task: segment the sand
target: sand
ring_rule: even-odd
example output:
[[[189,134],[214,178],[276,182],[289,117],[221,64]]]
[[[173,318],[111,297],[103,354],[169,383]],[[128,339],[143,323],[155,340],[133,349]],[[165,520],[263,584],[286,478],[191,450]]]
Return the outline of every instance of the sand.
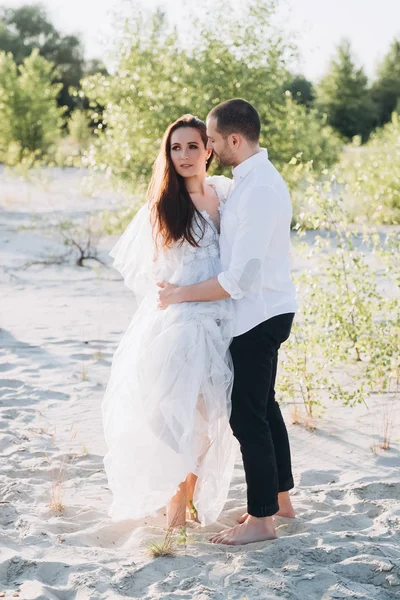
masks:
[[[197,525],[187,527],[187,544],[177,543],[175,556],[153,559],[148,552],[150,544],[165,537],[164,518],[113,524],[106,513],[111,500],[102,464],[105,448],[99,407],[108,377],[113,352],[131,317],[133,302],[131,294],[114,270],[93,262],[85,268],[76,267],[72,258],[63,264],[23,266],[30,262],[52,259],[65,251],[55,225],[64,218],[83,221],[86,214],[117,206],[124,200],[106,189],[102,181],[95,182],[95,195],[86,197],[79,190],[86,173],[74,170],[51,170],[27,183],[0,171],[1,299],[0,316],[0,598],[73,600],[126,599],[266,600],[280,598],[295,600],[362,599],[387,600],[400,597],[400,489],[399,414],[394,403],[392,446],[387,452],[379,448],[384,405],[389,400],[377,397],[354,409],[331,405],[315,431],[291,423],[292,407],[284,408],[291,441],[296,485],[292,498],[298,517],[294,520],[277,518],[278,540],[239,547],[214,546],[208,542],[210,534],[234,523],[245,507],[245,488],[243,472],[239,455],[228,500],[218,523],[203,530]],[[109,265],[108,252],[117,238],[104,236],[99,243],[99,257]]]

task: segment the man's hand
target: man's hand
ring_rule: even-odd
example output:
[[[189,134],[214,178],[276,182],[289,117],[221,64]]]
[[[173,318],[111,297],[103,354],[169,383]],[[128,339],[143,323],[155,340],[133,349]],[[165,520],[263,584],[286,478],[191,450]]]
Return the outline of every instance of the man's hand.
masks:
[[[157,286],[160,288],[158,294],[158,309],[165,310],[169,306],[180,302],[179,293],[180,287],[166,282],[157,282]]]

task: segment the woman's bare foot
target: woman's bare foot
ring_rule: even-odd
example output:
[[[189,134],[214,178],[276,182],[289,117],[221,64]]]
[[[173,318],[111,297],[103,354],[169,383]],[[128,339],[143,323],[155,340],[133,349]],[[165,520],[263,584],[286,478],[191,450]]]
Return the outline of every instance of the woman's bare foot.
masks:
[[[278,498],[279,510],[276,514],[276,516],[280,516],[288,518],[295,518],[295,512],[291,502],[289,492],[285,491],[287,492],[282,492],[278,494]],[[237,523],[241,524],[245,522],[250,515],[246,512],[242,516],[238,518]]]
[[[198,514],[193,502],[194,496],[194,492],[196,484],[198,478],[195,474],[191,473],[186,477],[187,491],[187,506],[189,515],[189,519],[196,522],[200,522],[198,518]]]
[[[276,533],[273,518],[271,517],[265,517],[259,518],[249,515],[245,522],[223,531],[209,540],[213,543],[232,545],[240,545],[255,542],[276,539]]]
[[[167,524],[168,528],[175,527],[183,527],[186,523],[186,516],[187,490],[186,481],[180,484],[177,492],[171,499],[167,507]]]

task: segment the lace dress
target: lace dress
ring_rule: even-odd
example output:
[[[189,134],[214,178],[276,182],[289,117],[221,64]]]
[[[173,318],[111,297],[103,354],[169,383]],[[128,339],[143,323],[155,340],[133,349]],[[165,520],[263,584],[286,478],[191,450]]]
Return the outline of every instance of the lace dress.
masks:
[[[114,355],[110,378],[102,405],[104,431],[108,450],[104,462],[113,499],[109,514],[113,520],[137,519],[154,514],[167,503],[177,490],[178,485],[191,472],[198,476],[194,500],[201,524],[209,524],[217,519],[226,501],[236,453],[236,444],[229,425],[230,399],[233,376],[228,348],[232,337],[234,312],[231,299],[215,302],[175,304],[164,311],[157,309],[157,281],[167,281],[174,284],[187,285],[201,282],[217,275],[221,271],[217,228],[205,210],[201,219],[194,217],[193,230],[199,241],[199,247],[193,247],[187,243],[176,244],[170,249],[159,251],[155,261],[148,208],[144,205],[111,252],[115,266],[122,274],[126,283],[134,292],[138,307],[129,326]],[[231,180],[221,177],[212,177],[207,180],[215,188],[222,208]]]

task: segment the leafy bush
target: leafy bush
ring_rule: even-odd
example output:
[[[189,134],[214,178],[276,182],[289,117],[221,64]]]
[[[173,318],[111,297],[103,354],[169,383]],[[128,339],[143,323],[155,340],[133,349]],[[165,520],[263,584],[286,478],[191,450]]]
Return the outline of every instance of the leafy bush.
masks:
[[[342,178],[347,184],[347,193],[349,205],[354,217],[364,215],[373,222],[387,224],[400,224],[400,117],[394,112],[392,121],[374,134],[366,146],[352,149],[352,151],[344,153],[340,166],[340,173]]]
[[[93,103],[105,106],[102,121],[99,125],[97,142],[87,155],[86,163],[127,184],[130,189],[136,191],[139,185],[147,183],[163,132],[171,122],[188,111],[204,119],[215,104],[232,97],[243,97],[255,105],[260,114],[263,125],[261,143],[268,147],[271,158],[280,169],[288,164],[294,155],[303,156],[305,160],[315,159],[315,169],[331,164],[338,156],[339,143],[313,112],[296,103],[283,92],[285,83],[289,78],[286,62],[293,49],[272,24],[275,3],[270,0],[253,0],[241,15],[224,9],[216,3],[200,22],[186,24],[191,36],[186,46],[159,11],[148,17],[137,11],[129,18],[119,37],[121,41],[117,54],[118,58],[114,74],[108,77],[100,74],[83,80],[83,90]]]
[[[92,140],[93,135],[90,129],[90,120],[87,111],[77,109],[72,112],[68,122],[68,130],[73,142],[77,144],[79,148],[79,152],[82,153],[87,150]]]
[[[56,100],[61,84],[54,84],[55,73],[52,64],[39,55],[35,49],[30,56],[18,67],[15,63],[11,54],[0,53],[0,161],[10,164],[16,164],[29,155],[38,158],[47,155],[58,138],[62,124],[62,117],[64,110],[59,108]]]
[[[302,400],[308,417],[314,417],[324,409],[324,398],[339,399],[345,404],[364,403],[371,393],[398,393],[400,378],[400,314],[398,308],[400,293],[400,271],[398,261],[400,250],[400,235],[397,231],[381,234],[369,226],[364,228],[349,224],[348,213],[342,187],[334,178],[323,182],[309,174],[309,186],[306,191],[310,208],[308,226],[319,230],[309,236],[309,242],[296,244],[296,248],[306,262],[306,267],[296,279],[301,296],[301,309],[295,323],[292,336],[285,345],[281,389],[287,397]]]

